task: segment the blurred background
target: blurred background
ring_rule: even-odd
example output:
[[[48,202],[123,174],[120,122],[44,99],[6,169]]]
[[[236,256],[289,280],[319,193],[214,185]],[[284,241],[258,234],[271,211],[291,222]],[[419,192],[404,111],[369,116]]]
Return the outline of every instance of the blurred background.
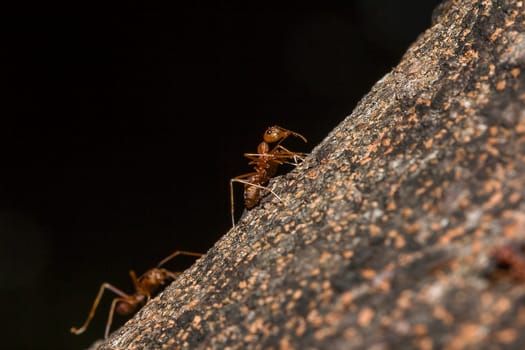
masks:
[[[247,9],[238,4],[208,6],[198,2],[192,7],[131,2],[76,5],[43,4],[14,9],[13,15],[1,14],[1,133],[2,161],[0,189],[0,291],[2,299],[2,349],[84,349],[103,335],[112,294],[105,296],[89,329],[81,336],[69,334],[69,327],[82,325],[101,283],[107,281],[127,292],[133,291],[127,272],[132,268],[140,274],[176,249],[205,252],[230,229],[229,179],[252,170],[242,153],[255,151],[267,126],[277,124],[307,136],[309,143],[291,142],[293,150],[308,152],[348,115],[372,85],[395,66],[409,45],[430,25],[432,11],[440,1],[349,0],[323,3],[322,7],[303,4],[293,8],[270,5]],[[167,266],[183,271],[195,259],[180,257]],[[242,185],[236,189],[236,218],[242,215]],[[116,316],[113,330],[128,318]]]

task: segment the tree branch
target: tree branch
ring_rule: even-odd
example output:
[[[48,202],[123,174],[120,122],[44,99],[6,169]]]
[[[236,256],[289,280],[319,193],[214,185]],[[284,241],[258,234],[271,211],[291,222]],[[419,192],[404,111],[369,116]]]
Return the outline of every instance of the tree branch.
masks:
[[[525,63],[524,3],[520,1],[449,0],[435,10],[434,23],[408,50],[399,64],[373,87],[351,114],[332,131],[297,168],[271,182],[272,189],[284,200],[285,208],[272,196],[266,196],[260,205],[244,215],[243,219],[159,296],[151,301],[97,349],[205,349],[296,348],[336,349],[443,348],[525,348],[524,315],[525,284],[517,278],[506,278],[505,272],[518,267],[496,261],[491,252],[502,244],[516,246],[515,255],[520,257],[519,243],[525,236],[525,89],[523,71]],[[521,276],[510,271],[509,276]]]

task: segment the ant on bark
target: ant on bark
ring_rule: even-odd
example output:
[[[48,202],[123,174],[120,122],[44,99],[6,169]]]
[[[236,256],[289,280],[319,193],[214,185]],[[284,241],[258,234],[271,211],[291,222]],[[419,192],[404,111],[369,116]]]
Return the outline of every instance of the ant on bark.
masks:
[[[274,192],[269,188],[265,186],[269,181],[276,174],[278,166],[285,163],[290,164],[297,165],[298,159],[303,160],[305,154],[290,151],[280,144],[290,135],[301,138],[305,143],[307,138],[296,132],[288,130],[279,126],[272,126],[267,129],[263,135],[263,141],[257,146],[257,153],[245,153],[244,156],[252,161],[247,164],[254,165],[254,172],[247,173],[230,179],[230,191],[231,209],[232,225],[235,226],[234,213],[234,206],[233,183],[236,182],[244,184],[244,196],[245,206],[250,209],[257,205],[261,196],[261,190],[267,190],[277,198],[282,203],[282,199]],[[277,144],[270,150],[270,144]]]
[[[94,316],[99,303],[105,290],[107,289],[120,296],[113,299],[109,313],[104,336],[106,339],[108,337],[115,309],[120,315],[130,315],[138,306],[143,304],[149,300],[154,292],[169,279],[175,279],[182,272],[173,272],[160,267],[178,255],[194,256],[199,257],[204,254],[185,251],[176,251],[162,260],[156,267],[147,271],[138,278],[133,270],[129,272],[135,291],[133,294],[127,294],[114,286],[106,282],[101,285],[88,316],[84,324],[79,328],[73,327],[69,330],[76,335],[82,334],[87,328],[90,322]]]

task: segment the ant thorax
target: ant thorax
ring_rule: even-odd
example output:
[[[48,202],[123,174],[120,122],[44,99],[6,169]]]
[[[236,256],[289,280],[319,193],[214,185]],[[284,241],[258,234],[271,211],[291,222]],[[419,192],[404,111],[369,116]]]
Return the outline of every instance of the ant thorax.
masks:
[[[257,153],[261,155],[267,154],[269,151],[269,144],[265,142],[262,142],[258,145],[257,149]]]

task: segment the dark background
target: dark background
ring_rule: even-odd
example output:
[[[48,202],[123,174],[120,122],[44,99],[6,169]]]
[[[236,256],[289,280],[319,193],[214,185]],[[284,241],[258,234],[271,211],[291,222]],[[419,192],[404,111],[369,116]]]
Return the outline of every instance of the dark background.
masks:
[[[109,282],[131,292],[128,270],[133,268],[140,274],[176,249],[205,252],[230,229],[229,178],[251,171],[242,153],[255,151],[267,126],[277,124],[307,136],[309,143],[290,142],[289,148],[307,153],[347,116],[375,82],[395,66],[410,43],[430,25],[431,14],[438,1],[363,0],[325,3],[325,7],[301,5],[294,8],[267,5],[252,10],[235,5],[182,7],[175,5],[142,5],[135,3],[68,8],[68,15],[59,15],[62,5],[25,8],[2,21],[0,82],[2,101],[1,135],[2,159],[0,190],[0,289],[2,301],[2,349],[82,349],[103,335],[111,296],[105,296],[89,330],[79,337],[68,333],[69,328],[83,323],[101,281]],[[177,258],[169,267],[181,270],[190,265],[193,259]],[[236,219],[242,214],[242,185],[237,185]],[[113,329],[127,319],[116,316]]]

